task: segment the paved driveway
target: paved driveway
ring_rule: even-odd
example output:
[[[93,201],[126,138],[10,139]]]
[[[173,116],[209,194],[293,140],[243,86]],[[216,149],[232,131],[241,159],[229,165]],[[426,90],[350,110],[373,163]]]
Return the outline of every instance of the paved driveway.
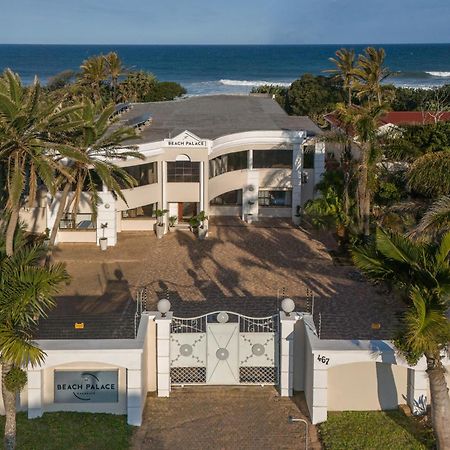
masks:
[[[296,450],[305,448],[305,427],[303,423],[288,423],[288,416],[302,417],[297,405],[289,398],[280,398],[274,388],[268,387],[217,388],[201,387],[197,388],[181,388],[172,392],[170,398],[148,397],[143,425],[134,432],[132,450],[259,450]]]

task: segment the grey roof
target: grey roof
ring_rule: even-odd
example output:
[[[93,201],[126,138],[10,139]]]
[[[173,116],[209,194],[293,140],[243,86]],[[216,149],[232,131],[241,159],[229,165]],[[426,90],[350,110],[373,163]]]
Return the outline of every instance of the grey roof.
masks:
[[[308,116],[289,116],[271,97],[246,95],[213,95],[207,96],[190,97],[173,101],[132,104],[132,108],[121,116],[121,123],[130,123],[136,118],[147,114],[153,117],[152,123],[141,132],[140,139],[134,142],[139,143],[160,141],[166,138],[174,137],[184,131],[188,130],[204,139],[213,139],[230,134],[248,131],[273,130],[284,130],[307,131],[309,136],[318,135],[321,131]]]

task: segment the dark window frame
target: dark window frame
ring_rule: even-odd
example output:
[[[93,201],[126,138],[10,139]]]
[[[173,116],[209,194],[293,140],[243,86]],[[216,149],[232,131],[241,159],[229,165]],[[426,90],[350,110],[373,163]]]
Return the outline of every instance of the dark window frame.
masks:
[[[262,189],[258,191],[258,203],[259,207],[289,208],[292,207],[292,189]],[[284,198],[285,204],[276,204],[276,203],[280,197],[276,197],[278,193],[284,193]],[[286,195],[289,193],[291,195]],[[288,199],[287,204],[286,199]]]
[[[128,209],[121,212],[121,219],[124,220],[142,220],[149,219],[154,217],[154,214],[157,208],[157,203],[151,203],[151,204],[139,206],[140,207],[132,208]],[[130,216],[127,217],[126,214],[133,214],[133,211],[136,211],[136,215],[134,217]],[[150,213],[146,213],[144,209],[145,208],[150,208],[148,207],[152,208]],[[137,210],[138,210],[141,209],[143,213],[143,214],[139,215]]]
[[[138,165],[123,167],[123,168],[127,173],[137,180],[139,187],[151,184],[155,184],[158,183],[158,163],[156,161],[152,162]],[[152,170],[149,170],[151,166]]]
[[[259,149],[257,150],[253,150],[253,169],[287,169],[292,170],[293,166],[293,150],[289,149],[273,149],[263,150]]]
[[[196,183],[200,182],[200,162],[196,161],[168,161],[167,164],[167,183]]]
[[[238,190],[234,190],[226,192],[218,196],[217,196],[210,201],[210,205],[213,206],[223,207],[228,206],[242,206],[242,189],[236,189]],[[231,197],[233,195],[237,196],[235,202],[228,202],[227,197]],[[219,203],[215,203],[216,199],[221,199],[226,202]]]
[[[209,179],[229,172],[240,170],[244,170],[248,169],[248,150],[244,150],[242,151],[227,153],[212,159],[209,162]]]

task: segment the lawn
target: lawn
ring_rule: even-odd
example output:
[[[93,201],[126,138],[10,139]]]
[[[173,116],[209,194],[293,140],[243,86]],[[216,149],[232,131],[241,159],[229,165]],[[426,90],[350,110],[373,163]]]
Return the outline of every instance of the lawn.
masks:
[[[434,448],[434,441],[431,430],[423,425],[415,418],[408,417],[401,411],[387,411],[383,412],[372,411],[368,412],[349,412],[329,413],[327,421],[319,426],[319,431],[325,450],[349,449],[366,450],[396,450],[400,449],[421,450]]]
[[[17,450],[123,450],[128,449],[133,429],[134,428],[126,423],[126,417],[106,414],[97,414],[66,412],[46,413],[40,418],[28,420],[25,413],[17,413]],[[4,417],[0,417],[0,425],[2,432],[4,427]]]

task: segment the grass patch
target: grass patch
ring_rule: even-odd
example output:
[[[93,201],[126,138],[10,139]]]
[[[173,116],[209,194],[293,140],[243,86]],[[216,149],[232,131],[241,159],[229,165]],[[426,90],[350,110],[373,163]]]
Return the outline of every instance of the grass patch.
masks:
[[[319,431],[325,450],[349,449],[392,450],[404,449],[413,450],[422,450],[435,448],[435,443],[431,429],[423,424],[419,419],[407,416],[401,411],[383,411],[355,412],[332,412],[328,414],[328,420],[319,426]]]
[[[127,424],[125,416],[121,416],[106,414],[99,414],[68,412],[60,412],[56,413],[46,413],[40,418],[28,419],[25,413],[17,413],[17,450],[125,450],[129,448],[133,427]],[[0,426],[3,434],[5,419],[0,416]]]

